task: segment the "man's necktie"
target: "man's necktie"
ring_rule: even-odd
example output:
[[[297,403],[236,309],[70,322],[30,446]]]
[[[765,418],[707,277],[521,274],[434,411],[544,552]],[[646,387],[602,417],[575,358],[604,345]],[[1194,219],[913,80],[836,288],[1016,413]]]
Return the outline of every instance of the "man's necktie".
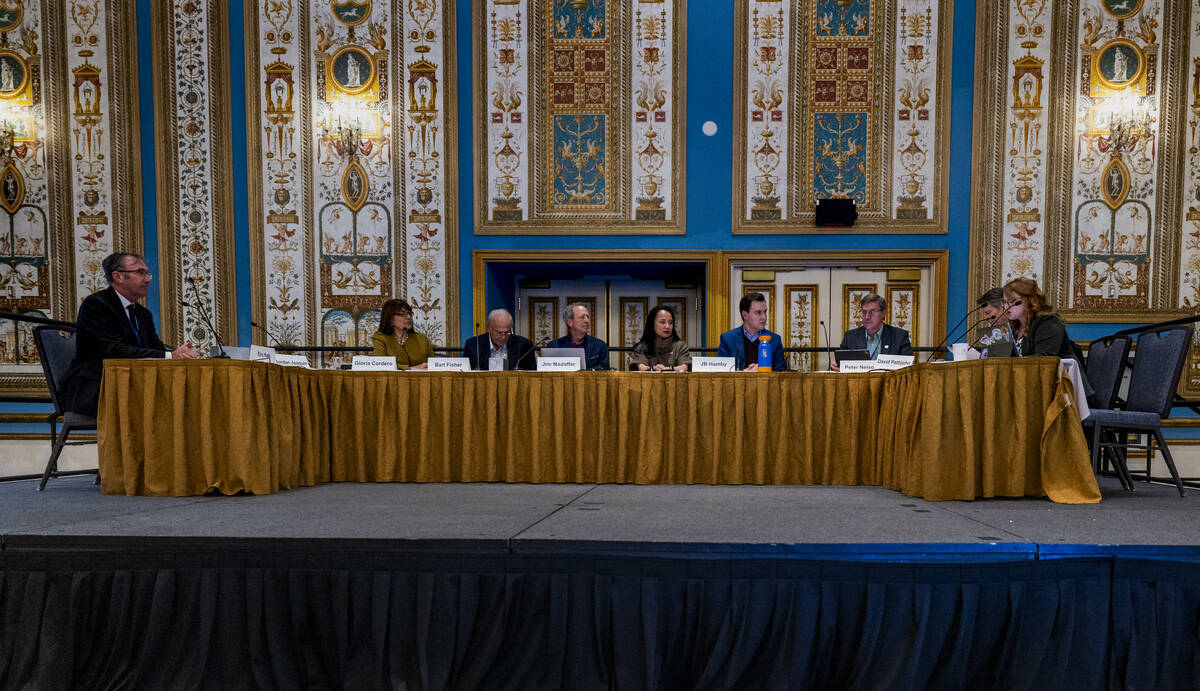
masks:
[[[138,345],[142,345],[142,341],[136,321],[135,313],[136,305],[131,303],[127,308],[131,326],[135,335]]]

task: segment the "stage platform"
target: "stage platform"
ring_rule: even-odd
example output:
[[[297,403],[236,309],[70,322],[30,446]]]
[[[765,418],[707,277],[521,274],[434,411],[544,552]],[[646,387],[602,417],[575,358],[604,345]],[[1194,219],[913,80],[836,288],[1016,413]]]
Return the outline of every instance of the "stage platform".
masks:
[[[245,549],[413,551],[513,556],[559,554],[722,558],[760,557],[916,563],[991,562],[1101,556],[1200,562],[1200,490],[1180,499],[1174,487],[1139,483],[1135,492],[1125,493],[1114,479],[1101,479],[1102,502],[1095,505],[1063,505],[1035,498],[929,502],[878,487],[529,484],[387,484],[332,483],[274,495],[164,498],[103,496],[90,475],[52,480],[44,493],[35,492],[36,481],[0,483],[0,535],[6,551],[85,549],[89,552],[217,547]]]
[[[0,688],[697,689],[1195,689],[1200,668],[1200,520],[1200,491],[1180,498],[1173,487],[1140,484],[1132,495],[1102,479],[1102,503],[1066,506],[1034,498],[928,502],[878,487],[778,486],[331,483],[267,496],[135,497],[104,495],[87,476],[57,479],[39,494],[33,480],[0,484]]]

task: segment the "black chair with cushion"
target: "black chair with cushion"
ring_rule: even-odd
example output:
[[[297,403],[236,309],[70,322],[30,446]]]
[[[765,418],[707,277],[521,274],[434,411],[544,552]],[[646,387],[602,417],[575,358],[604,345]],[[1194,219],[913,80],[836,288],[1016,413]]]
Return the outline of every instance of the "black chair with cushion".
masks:
[[[1125,488],[1132,491],[1132,482],[1126,462],[1126,451],[1131,448],[1143,448],[1129,443],[1128,433],[1145,434],[1150,437],[1145,448],[1150,449],[1156,441],[1181,497],[1186,493],[1161,429],[1161,423],[1169,414],[1192,341],[1192,328],[1188,326],[1170,326],[1143,332],[1139,337],[1126,400],[1123,409],[1093,408],[1084,425],[1091,428],[1092,463],[1097,469],[1102,454],[1112,461]]]
[[[62,429],[54,436],[51,453],[37,490],[42,491],[50,478],[68,474],[58,472],[58,460],[71,432],[76,431],[95,431],[97,427],[96,418],[64,410],[62,389],[64,377],[75,355],[76,340],[74,327],[40,326],[34,329],[34,338],[57,418],[61,419]],[[95,443],[94,442],[71,442],[71,444]],[[71,471],[72,475],[80,473]]]
[[[1128,335],[1113,335],[1090,343],[1084,368],[1088,381],[1092,384],[1093,392],[1087,399],[1089,408],[1112,409],[1117,407],[1117,400],[1132,341]]]

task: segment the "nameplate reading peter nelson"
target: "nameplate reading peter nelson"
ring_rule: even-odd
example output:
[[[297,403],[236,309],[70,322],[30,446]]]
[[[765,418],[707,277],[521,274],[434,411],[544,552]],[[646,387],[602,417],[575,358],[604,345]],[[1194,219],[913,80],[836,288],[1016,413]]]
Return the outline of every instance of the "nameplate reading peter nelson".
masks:
[[[468,358],[458,358],[430,357],[428,361],[428,371],[443,371],[464,372],[469,371],[470,367]]]
[[[581,363],[579,358],[565,358],[543,357],[537,357],[537,371],[578,371],[582,369]]]
[[[878,362],[874,360],[844,360],[839,364],[841,373],[858,373],[869,372],[880,369]]]
[[[276,354],[274,357],[275,364],[287,367],[299,367],[307,369],[311,369],[307,356],[295,354]]]
[[[394,371],[397,369],[395,357],[389,356],[379,356],[370,355],[366,356],[353,356],[351,369],[354,371]]]

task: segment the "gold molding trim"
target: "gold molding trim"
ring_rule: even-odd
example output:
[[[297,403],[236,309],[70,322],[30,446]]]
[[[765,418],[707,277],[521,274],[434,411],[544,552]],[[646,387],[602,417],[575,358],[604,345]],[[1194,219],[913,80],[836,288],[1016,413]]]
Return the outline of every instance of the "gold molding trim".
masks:
[[[176,149],[181,124],[176,120],[174,107],[177,86],[172,12],[174,1],[151,3],[152,47],[154,58],[155,147],[158,215],[160,317],[164,342],[188,341],[184,332],[184,313],[178,306],[181,300],[193,301],[181,274],[184,249],[180,243],[181,228],[178,219],[180,205],[177,192],[179,167]],[[236,342],[237,291],[235,269],[235,232],[232,204],[232,161],[231,142],[226,134],[232,129],[228,89],[230,80],[229,52],[224,48],[229,33],[228,3],[217,0],[206,0],[208,23],[207,59],[212,71],[207,81],[209,92],[208,126],[211,136],[211,164],[214,178],[211,182],[212,235],[210,240],[213,258],[212,287],[215,310],[215,327],[225,343]]]
[[[713,331],[723,323],[714,308],[728,306],[728,266],[721,261],[722,252],[699,250],[664,250],[606,249],[602,250],[475,250],[472,254],[472,322],[483,324],[486,320],[486,289],[485,280],[487,265],[495,263],[557,263],[570,262],[609,263],[621,265],[649,263],[682,263],[703,264],[705,268],[704,300],[707,311],[705,326],[708,345],[716,346],[721,331]]]
[[[472,77],[474,160],[474,235],[567,235],[590,236],[617,235],[681,235],[686,233],[686,159],[687,95],[686,83],[687,65],[687,0],[671,0],[675,19],[672,45],[677,57],[672,68],[673,109],[672,148],[674,174],[672,179],[673,217],[666,221],[634,221],[630,219],[564,219],[560,221],[536,221],[500,222],[487,220],[487,102],[485,90],[487,61],[480,58],[482,37],[480,33],[487,24],[485,0],[473,0],[471,41],[475,56]],[[533,41],[527,28],[525,38],[530,46]],[[631,67],[625,67],[622,79],[627,79]],[[528,168],[532,169],[532,153],[526,153],[530,158]],[[526,93],[531,95],[532,89],[527,86]],[[529,77],[533,80],[533,72],[530,68]]]
[[[811,217],[780,222],[752,221],[743,217],[739,204],[747,198],[745,150],[747,91],[745,72],[748,46],[747,35],[747,17],[750,0],[736,0],[734,13],[733,88],[733,162],[732,235],[804,235],[947,234],[949,213],[949,159],[951,102],[952,52],[939,59],[935,86],[938,111],[935,124],[936,156],[940,153],[947,158],[942,165],[935,164],[935,178],[931,190],[939,202],[932,219],[912,220],[889,218],[863,218],[850,228],[825,229],[816,227]],[[935,0],[938,8],[938,29],[936,43],[940,49],[951,50],[953,24],[953,2],[946,0]],[[886,13],[889,18],[887,32],[892,33],[896,13],[894,2],[889,2]],[[885,140],[892,140],[894,123],[888,122]],[[895,50],[890,35],[886,42],[889,50]],[[884,81],[891,84],[895,74],[889,74]],[[889,61],[887,70],[894,71],[894,61]],[[891,98],[891,89],[885,89],[884,93]],[[976,69],[976,80],[982,73]],[[887,189],[889,200],[893,190]]]

